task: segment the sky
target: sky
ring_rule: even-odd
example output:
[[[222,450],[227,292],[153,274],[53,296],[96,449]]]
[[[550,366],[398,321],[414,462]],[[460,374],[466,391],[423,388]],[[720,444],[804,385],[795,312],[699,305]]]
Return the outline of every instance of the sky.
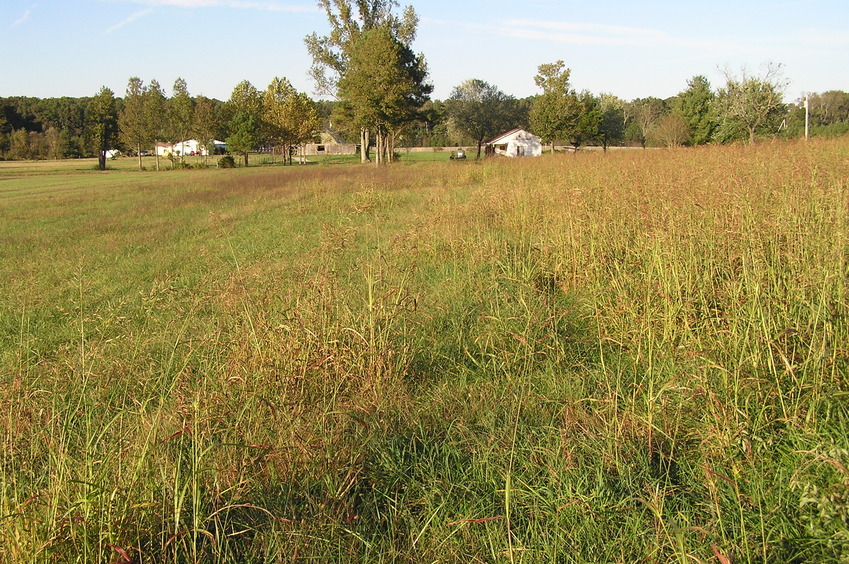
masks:
[[[647,96],[668,97],[686,89],[689,78],[704,74],[716,89],[724,83],[726,73],[760,75],[769,63],[782,65],[788,102],[808,92],[849,91],[849,0],[713,0],[709,2],[650,0],[401,0],[401,5],[412,3],[421,20],[413,50],[425,54],[436,99],[448,99],[453,88],[468,78],[483,79],[516,98],[538,94],[533,78],[540,64],[562,60],[571,71],[571,83],[577,90],[611,93],[627,100]],[[313,31],[323,36],[328,30],[326,18],[313,0],[0,0],[0,96],[70,97],[93,96],[103,85],[123,97],[129,77],[159,81],[168,95],[176,78],[186,79],[190,93],[225,100],[242,79],[263,90],[274,77],[287,77],[298,90],[314,95],[314,85],[307,75],[311,62],[302,38]]]

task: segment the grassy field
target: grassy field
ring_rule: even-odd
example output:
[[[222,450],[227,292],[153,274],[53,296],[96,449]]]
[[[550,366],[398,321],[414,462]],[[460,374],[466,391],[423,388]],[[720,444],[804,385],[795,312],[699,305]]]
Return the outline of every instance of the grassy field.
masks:
[[[0,166],[0,562],[554,562],[847,562],[849,545],[849,138],[835,140],[692,149],[558,155],[518,161],[404,162],[391,166],[304,166],[138,173],[116,170],[101,174],[72,163]]]
[[[53,174],[54,175],[91,173],[93,175],[100,174],[97,158],[75,159],[32,161],[0,161],[0,181],[14,177]],[[400,161],[415,162],[449,161],[453,148],[447,148],[437,151],[409,151],[400,147],[396,150]],[[299,163],[296,156],[294,166],[353,164],[359,163],[359,155],[310,155],[305,157],[305,163]],[[107,172],[139,172],[138,157],[122,157],[107,160]],[[289,166],[283,164],[281,156],[262,153],[251,153],[249,157],[249,166]],[[215,168],[220,157],[219,155],[205,157],[201,156],[184,156],[184,163],[198,169]],[[148,172],[156,171],[156,158],[152,156],[142,157],[142,168]],[[175,166],[173,162],[161,156],[159,160],[160,172],[169,171]],[[243,157],[233,156],[238,166],[243,164]]]

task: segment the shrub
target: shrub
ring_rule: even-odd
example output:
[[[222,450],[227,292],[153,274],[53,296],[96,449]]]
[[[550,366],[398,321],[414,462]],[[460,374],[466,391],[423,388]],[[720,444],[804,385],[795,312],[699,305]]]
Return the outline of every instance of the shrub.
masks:
[[[236,164],[234,158],[230,155],[225,155],[219,159],[217,164],[218,168],[235,168]]]

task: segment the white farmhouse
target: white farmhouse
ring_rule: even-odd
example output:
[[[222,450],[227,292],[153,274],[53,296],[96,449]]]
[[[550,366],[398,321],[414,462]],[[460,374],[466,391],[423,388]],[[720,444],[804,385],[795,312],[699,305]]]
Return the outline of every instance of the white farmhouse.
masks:
[[[542,152],[541,138],[523,129],[514,129],[499,136],[487,142],[487,154],[500,155],[510,157],[540,156]]]

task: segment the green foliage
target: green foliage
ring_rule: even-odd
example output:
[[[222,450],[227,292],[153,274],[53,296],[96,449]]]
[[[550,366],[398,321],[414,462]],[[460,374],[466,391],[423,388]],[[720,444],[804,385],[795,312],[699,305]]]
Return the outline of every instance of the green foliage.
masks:
[[[172,90],[172,96],[166,103],[168,123],[168,140],[173,143],[185,141],[191,139],[194,114],[194,101],[189,94],[186,81],[181,78],[177,78],[174,83]],[[180,156],[182,162],[182,153]]]
[[[253,117],[244,113],[237,113],[233,118],[230,124],[230,134],[226,140],[228,151],[237,154],[243,155],[245,166],[248,166],[248,157],[249,153],[256,150],[261,141],[258,135],[259,126]]]
[[[290,147],[312,140],[317,134],[321,126],[321,122],[314,104],[305,94],[297,92],[288,79],[275,77],[262,96],[262,119],[265,126],[266,141],[284,148],[284,158],[291,159]]]
[[[335,95],[339,80],[348,72],[348,67],[355,44],[362,34],[379,27],[388,30],[391,36],[409,49],[415,37],[419,19],[412,6],[405,7],[400,16],[393,12],[400,4],[395,0],[318,0],[319,7],[324,11],[330,26],[329,35],[319,36],[315,33],[306,36],[304,40],[313,62],[310,73],[315,82],[317,91],[322,94]]]
[[[88,133],[92,149],[96,151],[98,155],[100,170],[106,170],[106,152],[116,146],[119,131],[117,109],[113,91],[103,86],[96,96],[92,98],[86,110],[86,118],[88,125]]]
[[[221,169],[226,169],[235,168],[236,164],[234,158],[230,155],[226,155],[219,158],[217,163],[217,167]]]
[[[214,152],[214,142],[222,128],[220,121],[220,106],[216,105],[214,100],[201,95],[195,97],[194,106],[193,124],[192,128],[195,133],[195,137],[206,150],[207,155]]]
[[[624,140],[625,136],[625,102],[611,94],[602,93],[598,100],[601,117],[598,127],[598,138],[605,151],[608,146],[621,144]]]
[[[419,115],[419,110],[432,90],[432,86],[427,83],[427,69],[423,57],[417,56],[386,27],[378,27],[362,33],[351,48],[347,69],[338,82],[338,90],[343,102],[342,109],[349,123],[360,128],[372,131],[376,134],[378,163],[385,159],[392,162],[394,136],[403,128],[410,125]]]
[[[540,65],[535,80],[536,85],[542,89],[543,93],[533,99],[530,115],[530,125],[534,132],[542,138],[544,142],[568,142],[576,148],[592,140],[596,140],[602,130],[605,134],[602,142],[606,148],[609,139],[614,137],[618,134],[615,119],[616,110],[610,104],[604,109],[598,100],[589,91],[575,92],[571,87],[569,81],[571,71],[567,68],[561,59],[554,63]],[[609,114],[605,123],[605,109]]]
[[[820,94],[815,93],[808,95],[809,111],[809,136],[814,137],[836,137],[849,133],[849,93],[841,91],[830,91]],[[805,126],[805,100],[801,99],[788,109],[785,122],[786,126],[781,131],[782,136],[786,138],[796,138],[804,136]]]
[[[715,105],[716,98],[706,77],[699,75],[688,80],[688,88],[676,96],[672,111],[684,117],[688,123],[692,137],[692,143],[698,145],[710,142],[713,138],[717,125],[717,121]]]
[[[263,112],[262,101],[263,96],[249,81],[245,80],[235,86],[227,103],[229,113],[233,116],[240,113],[244,115],[249,116],[256,120],[260,120]]]
[[[477,158],[480,159],[481,147],[484,141],[508,130],[513,128],[516,121],[516,99],[504,93],[495,86],[479,79],[469,79],[454,88],[450,97],[445,103],[446,111],[452,127],[473,139],[477,146]]]
[[[119,117],[120,138],[124,146],[136,152],[139,160],[139,171],[142,167],[141,152],[143,148],[148,149],[153,145],[153,131],[145,110],[145,97],[146,89],[142,81],[136,77],[131,77],[129,81],[122,110]]]
[[[782,75],[781,65],[768,64],[761,76],[753,76],[744,68],[738,78],[726,70],[726,85],[718,91],[716,104],[721,121],[719,134],[722,139],[732,139],[747,136],[749,144],[755,143],[756,135],[766,127],[777,133],[777,118],[784,114],[783,93],[786,83]]]
[[[664,115],[668,113],[668,109],[664,101],[655,97],[648,97],[646,98],[639,98],[628,103],[625,109],[625,114],[628,124],[626,127],[626,133],[628,138],[639,143],[644,148],[647,146],[652,130],[660,118]]]
[[[143,96],[144,118],[148,131],[149,136],[153,139],[154,149],[156,144],[165,140],[168,138],[167,117],[167,100],[163,90],[157,80],[151,80]],[[160,169],[158,152],[155,152],[156,158],[156,170]]]
[[[533,131],[542,138],[543,142],[552,143],[568,139],[577,128],[581,117],[581,106],[569,82],[571,70],[565,67],[564,62],[560,60],[552,64],[543,64],[538,67],[538,73],[534,78],[536,85],[542,89],[543,93],[535,98],[530,113],[530,124]]]
[[[567,138],[570,144],[576,149],[580,146],[598,139],[600,126],[603,122],[603,114],[597,98],[588,91],[585,90],[575,96],[579,110],[579,118],[574,128]]]

